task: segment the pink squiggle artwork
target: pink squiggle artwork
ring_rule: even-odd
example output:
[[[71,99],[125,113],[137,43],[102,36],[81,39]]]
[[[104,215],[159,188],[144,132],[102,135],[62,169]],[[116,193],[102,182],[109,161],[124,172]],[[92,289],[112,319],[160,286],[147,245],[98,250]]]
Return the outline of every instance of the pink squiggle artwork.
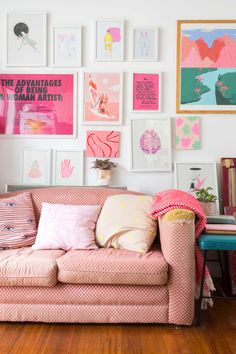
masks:
[[[118,157],[119,155],[120,131],[87,131],[86,150],[86,156],[91,157]]]

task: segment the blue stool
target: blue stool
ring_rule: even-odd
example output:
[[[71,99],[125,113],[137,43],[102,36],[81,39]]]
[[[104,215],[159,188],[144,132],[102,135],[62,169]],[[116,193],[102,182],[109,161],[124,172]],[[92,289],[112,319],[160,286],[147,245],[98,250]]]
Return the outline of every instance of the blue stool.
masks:
[[[216,250],[218,254],[218,258],[220,265],[222,277],[224,278],[224,274],[223,267],[220,254],[220,251],[232,251],[236,250],[236,235],[229,235],[225,234],[221,233],[223,234],[202,234],[198,239],[198,244],[199,248],[203,251],[203,268],[202,273],[200,293],[199,302],[197,310],[197,322],[198,326],[200,324],[200,320],[201,304],[203,298],[208,298],[210,297],[203,296],[203,292],[204,278],[205,271],[207,259],[207,251],[210,250]]]

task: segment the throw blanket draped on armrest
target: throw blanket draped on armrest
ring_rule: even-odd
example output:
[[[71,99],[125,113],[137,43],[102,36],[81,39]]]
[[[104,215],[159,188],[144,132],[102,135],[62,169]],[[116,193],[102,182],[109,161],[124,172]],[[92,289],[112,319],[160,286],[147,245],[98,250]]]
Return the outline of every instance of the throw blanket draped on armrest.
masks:
[[[194,212],[196,216],[195,229],[195,254],[196,264],[195,268],[196,270],[195,274],[196,282],[196,298],[199,298],[201,278],[203,266],[203,258],[202,253],[197,244],[197,239],[200,235],[205,227],[206,223],[206,217],[201,205],[195,197],[188,193],[180,190],[170,189],[158,193],[154,196],[152,205],[151,216],[155,219],[163,215],[169,211],[177,208],[190,210]],[[209,296],[212,294],[209,292],[215,290],[208,268],[206,267],[204,278],[204,296]],[[212,299],[203,299],[202,308],[206,308],[208,302],[212,307]]]

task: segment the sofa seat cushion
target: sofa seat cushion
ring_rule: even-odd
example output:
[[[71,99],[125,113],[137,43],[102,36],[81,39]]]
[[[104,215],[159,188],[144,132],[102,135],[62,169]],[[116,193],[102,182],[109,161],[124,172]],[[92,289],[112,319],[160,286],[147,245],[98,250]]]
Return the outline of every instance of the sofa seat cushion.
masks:
[[[0,251],[0,286],[54,286],[57,282],[57,266],[56,259],[64,254],[65,252],[61,250],[33,250],[29,247],[16,249]]]
[[[67,252],[65,255],[57,259],[58,269],[58,281],[65,283],[89,284],[118,284],[141,285],[164,285],[167,281],[168,265],[159,249],[154,249],[145,254],[122,249],[104,248],[97,250],[76,250]]]

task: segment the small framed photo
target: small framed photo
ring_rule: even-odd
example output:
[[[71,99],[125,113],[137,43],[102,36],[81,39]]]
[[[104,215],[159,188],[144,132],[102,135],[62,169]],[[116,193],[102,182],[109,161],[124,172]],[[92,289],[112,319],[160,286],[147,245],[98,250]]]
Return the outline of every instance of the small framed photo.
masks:
[[[46,50],[47,46],[47,17],[46,13],[8,13],[6,20],[6,66],[47,66],[47,54]]]
[[[195,196],[195,194],[198,189],[210,187],[212,188],[211,193],[217,196],[217,203],[219,204],[218,186],[217,179],[217,171],[215,162],[175,162],[174,167],[175,188],[185,191]],[[219,205],[217,207],[219,211]]]
[[[131,170],[139,172],[154,171],[171,171],[172,167],[171,162],[171,123],[170,118],[163,117],[161,118],[157,118],[149,119],[151,118],[139,119],[131,119],[130,124],[130,141],[131,145],[130,149],[131,153]]]
[[[112,157],[115,158],[119,157],[120,134],[120,132],[118,131],[101,131],[89,130],[91,131],[87,131],[86,144],[86,156],[91,157],[104,157],[108,158]]]
[[[158,57],[158,29],[156,28],[134,28],[132,31],[133,46],[132,47],[132,60],[135,61],[157,61]]]
[[[107,20],[96,20],[95,23],[95,61],[124,61],[124,20]]]
[[[54,185],[61,185],[65,186],[69,185],[74,186],[83,185],[83,151],[66,151],[56,150],[54,157]]]
[[[81,67],[81,26],[54,26],[53,31],[53,66],[62,67]]]
[[[32,185],[50,185],[51,165],[51,150],[41,149],[37,150],[31,149],[24,149],[22,155],[22,183]]]
[[[131,108],[132,112],[147,112],[145,113],[152,112],[159,113],[161,110],[161,73],[146,73],[136,72],[132,74],[132,79],[131,77],[132,87],[132,106]]]
[[[83,124],[104,125],[118,125],[122,124],[122,109],[123,87],[123,73],[117,72],[84,72],[83,93]]]

